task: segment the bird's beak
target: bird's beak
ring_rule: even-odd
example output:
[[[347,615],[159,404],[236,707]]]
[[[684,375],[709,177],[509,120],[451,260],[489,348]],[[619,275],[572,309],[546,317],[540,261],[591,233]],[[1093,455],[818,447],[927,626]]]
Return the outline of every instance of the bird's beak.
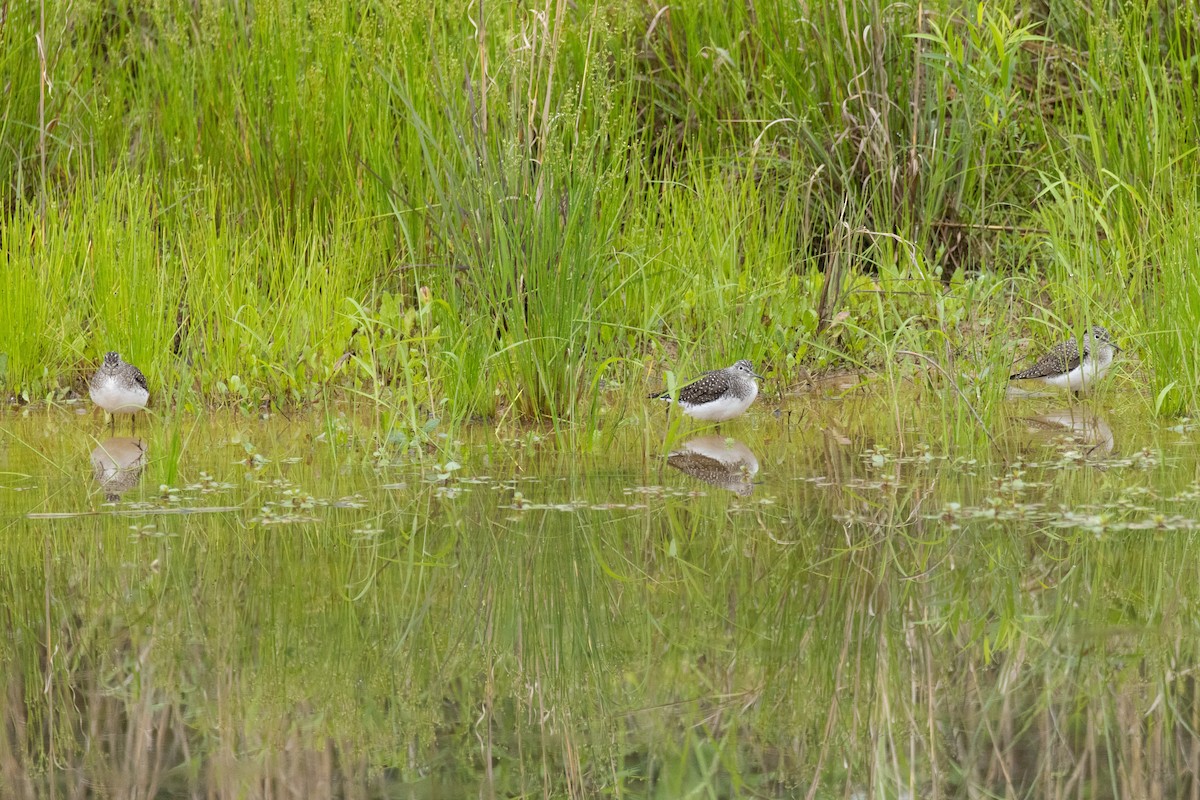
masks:
[[[1114,343],[1110,343],[1116,352],[1123,352],[1123,348]]]
[[[765,380],[764,376],[761,375],[756,372],[752,371],[751,372],[752,376],[760,380]]]

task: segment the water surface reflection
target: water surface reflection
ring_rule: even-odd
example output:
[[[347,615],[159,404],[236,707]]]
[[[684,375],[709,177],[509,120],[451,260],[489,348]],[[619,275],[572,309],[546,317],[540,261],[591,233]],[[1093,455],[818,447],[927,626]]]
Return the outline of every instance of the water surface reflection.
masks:
[[[749,496],[754,490],[754,478],[759,469],[759,463],[753,452],[743,442],[713,434],[694,437],[686,441],[676,450],[668,455],[667,461],[670,466],[708,484],[733,492],[741,496]]]
[[[256,420],[232,414],[163,423],[91,449],[87,420],[52,414],[0,419],[0,797],[435,797],[1121,797],[1188,796],[1197,782],[1196,665],[1200,658],[1200,432],[1183,423],[1159,430],[1136,404],[1102,412],[1122,433],[1123,457],[1113,457],[1108,421],[1053,412],[1034,423],[1007,419],[979,443],[919,402],[899,404],[857,393],[805,406],[802,426],[751,413],[733,427],[739,438],[695,437],[658,460],[666,427],[615,426],[604,446],[572,451],[553,437],[499,437],[491,427],[463,428],[414,448],[388,445],[373,415]],[[1054,426],[1065,435],[1061,447],[1029,449],[1028,425]],[[142,480],[138,502],[96,511],[96,488],[118,495]],[[96,479],[79,480],[86,450]],[[735,493],[697,490],[693,478]]]
[[[1051,411],[1023,419],[1031,431],[1052,437],[1069,436],[1073,441],[1086,448],[1086,455],[1096,457],[1107,456],[1113,452],[1115,441],[1113,430],[1102,416],[1088,411],[1078,406]]]
[[[119,501],[122,494],[133,488],[140,480],[147,461],[147,446],[145,440],[127,437],[114,437],[99,443],[93,450],[90,456],[95,480],[109,503]]]

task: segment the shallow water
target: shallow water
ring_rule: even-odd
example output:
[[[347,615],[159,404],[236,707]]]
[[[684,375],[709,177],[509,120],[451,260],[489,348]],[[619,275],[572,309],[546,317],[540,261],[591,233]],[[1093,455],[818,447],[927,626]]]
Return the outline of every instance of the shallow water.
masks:
[[[598,435],[585,452],[566,452],[550,432],[467,430],[418,456],[384,443],[371,416],[161,419],[111,437],[95,415],[55,411],[0,418],[0,509],[3,609],[0,777],[6,796],[308,796],[941,797],[961,796],[1118,797],[1186,796],[1198,789],[1200,706],[1196,701],[1200,434],[1186,421],[1155,427],[1141,405],[1054,407],[1044,400],[1012,404],[987,438],[943,421],[931,402],[854,393],[753,412],[721,429],[669,428],[659,414],[632,418]]]

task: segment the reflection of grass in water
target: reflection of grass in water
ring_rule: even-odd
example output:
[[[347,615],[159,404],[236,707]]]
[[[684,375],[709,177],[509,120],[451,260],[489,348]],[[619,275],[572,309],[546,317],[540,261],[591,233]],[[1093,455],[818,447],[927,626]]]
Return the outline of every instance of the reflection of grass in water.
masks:
[[[60,473],[26,452],[8,468],[36,476],[35,492],[0,491],[9,533],[1,542],[10,636],[3,655],[0,715],[26,721],[0,742],[11,786],[45,750],[52,706],[58,764],[76,764],[99,783],[178,786],[196,778],[232,791],[250,782],[335,774],[357,783],[428,780],[507,793],[683,792],[689,788],[805,792],[816,775],[825,791],[905,786],[951,794],[968,783],[991,791],[1054,784],[1080,771],[1073,788],[1146,780],[1120,771],[1140,757],[1148,771],[1177,775],[1188,743],[1165,735],[1152,755],[1136,743],[1190,722],[1191,686],[1176,680],[1195,594],[1193,536],[1147,520],[1200,519],[1193,453],[1129,421],[1117,429],[1119,453],[1091,461],[1064,457],[1074,444],[1045,439],[1020,462],[960,454],[935,425],[919,447],[895,435],[888,399],[865,397],[811,407],[789,438],[762,424],[738,430],[762,465],[755,497],[695,491],[688,476],[657,470],[641,431],[625,431],[610,452],[577,457],[524,441],[463,443],[460,468],[381,464],[371,458],[371,424],[349,419],[337,461],[322,448],[297,461],[317,421],[277,419],[265,428],[234,417],[199,422],[176,468],[186,479],[164,494],[156,487],[165,465],[151,461],[140,499],[169,507],[217,503],[242,509],[233,513],[21,521],[26,508],[87,508],[88,476],[75,474],[77,427],[38,417],[17,423],[12,436],[38,445]],[[264,504],[290,502],[313,521],[251,527]],[[246,439],[256,441],[260,465],[245,462]],[[114,742],[104,755],[86,742]]]

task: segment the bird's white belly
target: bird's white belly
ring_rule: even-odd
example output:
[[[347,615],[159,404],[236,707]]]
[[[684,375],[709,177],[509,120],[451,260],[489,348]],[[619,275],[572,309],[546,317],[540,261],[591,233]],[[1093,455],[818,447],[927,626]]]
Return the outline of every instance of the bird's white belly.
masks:
[[[1089,359],[1067,373],[1054,376],[1047,376],[1042,379],[1045,383],[1056,388],[1068,389],[1074,392],[1082,392],[1086,391],[1102,378],[1107,371],[1112,359],[1105,363],[1099,363],[1094,359]]]
[[[729,420],[741,415],[750,407],[757,395],[757,386],[752,386],[748,394],[743,397],[728,395],[723,396],[714,401],[698,405],[695,405],[680,401],[679,405],[684,412],[695,419],[712,422],[721,422]]]
[[[145,408],[149,398],[149,392],[137,385],[131,388],[121,386],[117,381],[108,380],[99,387],[92,387],[89,394],[93,402],[109,413],[124,413],[133,414]]]

